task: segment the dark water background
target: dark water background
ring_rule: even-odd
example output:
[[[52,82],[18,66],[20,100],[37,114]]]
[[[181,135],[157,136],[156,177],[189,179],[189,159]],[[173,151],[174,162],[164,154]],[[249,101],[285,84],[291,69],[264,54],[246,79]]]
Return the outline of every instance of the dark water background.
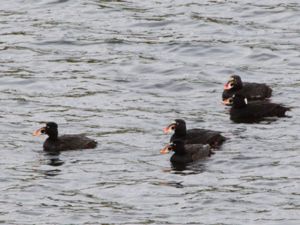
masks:
[[[0,1],[0,129],[1,152],[0,169],[0,223],[29,225],[84,224],[258,224],[266,225],[300,224],[299,128],[300,74],[300,3],[296,1],[263,0],[259,1],[206,0],[200,1],[183,0],[163,1],[37,0]],[[220,102],[223,85],[232,72],[241,75],[244,80],[268,83],[274,90],[272,100],[295,108],[288,114],[292,117],[258,124],[234,124],[229,120],[228,111]],[[162,128],[176,118],[186,119],[188,127],[208,128],[221,131],[230,139],[214,156],[180,171],[172,169],[169,160],[170,155],[160,155],[159,150],[169,141],[169,136],[162,133]],[[64,152],[59,157],[47,156],[42,150],[43,138],[32,138],[32,131],[40,127],[43,121],[57,121],[61,133],[85,133],[100,143],[96,150]]]

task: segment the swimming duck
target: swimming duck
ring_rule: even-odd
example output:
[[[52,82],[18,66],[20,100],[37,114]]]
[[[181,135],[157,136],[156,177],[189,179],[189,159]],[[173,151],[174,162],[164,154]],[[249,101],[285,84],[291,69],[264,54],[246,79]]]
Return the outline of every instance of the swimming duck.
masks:
[[[198,160],[203,159],[212,155],[213,153],[210,146],[209,145],[195,144],[187,144],[182,140],[174,140],[173,142],[165,146],[160,152],[162,154],[166,154],[172,151],[175,153],[171,156],[170,161],[173,163],[183,163],[183,164],[197,161]]]
[[[203,129],[191,129],[187,130],[185,121],[182,119],[176,119],[176,120],[163,129],[165,134],[166,133],[174,132],[175,133],[171,136],[170,141],[171,142],[178,139],[184,140],[185,144],[208,144],[213,147],[217,147],[221,145],[226,139],[225,137],[221,135],[221,132],[211,130]]]
[[[225,100],[231,97],[235,94],[240,94],[247,98],[249,100],[247,101],[258,100],[262,100],[268,98],[270,98],[272,94],[272,90],[268,85],[261,83],[256,83],[242,82],[241,77],[237,75],[232,75],[229,80],[224,86],[224,90],[222,96],[223,102],[224,104],[228,104]]]
[[[64,135],[58,136],[58,125],[54,122],[48,122],[45,126],[35,131],[34,131],[33,135],[35,136],[39,136],[43,134],[49,135],[48,136],[43,145],[44,152],[45,151],[64,151],[68,150],[85,149],[89,149],[94,148],[97,146],[97,142],[87,137],[82,134],[68,135]]]
[[[228,103],[232,105],[232,107],[230,110],[230,119],[236,122],[255,122],[263,119],[266,117],[282,117],[286,116],[285,113],[291,109],[280,104],[267,102],[265,101],[258,101],[248,102],[246,98],[242,95],[238,94],[234,94],[232,98],[227,99]]]

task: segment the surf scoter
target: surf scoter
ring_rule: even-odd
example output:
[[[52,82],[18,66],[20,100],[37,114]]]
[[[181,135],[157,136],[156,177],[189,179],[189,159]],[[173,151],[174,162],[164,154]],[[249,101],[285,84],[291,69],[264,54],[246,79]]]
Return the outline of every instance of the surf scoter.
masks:
[[[176,120],[165,128],[164,127],[164,132],[167,133],[174,131],[174,134],[171,136],[170,141],[171,142],[178,139],[184,140],[185,144],[208,144],[213,147],[217,147],[221,145],[226,139],[225,137],[221,135],[221,132],[204,129],[191,129],[187,130],[185,121],[182,119],[176,119]]]
[[[246,97],[249,101],[256,100],[262,100],[268,98],[270,98],[272,94],[272,89],[268,86],[266,84],[260,83],[256,83],[242,82],[241,77],[237,75],[232,75],[229,80],[224,86],[224,90],[222,95],[223,103],[226,104],[226,101],[223,101],[231,97],[235,94],[240,94]]]
[[[235,94],[235,95],[227,100],[229,104],[232,104],[232,108],[230,110],[230,119],[236,122],[255,122],[261,120],[266,117],[284,117],[286,112],[290,110],[291,109],[280,104],[267,102],[265,101],[258,101],[248,102],[246,97],[243,96],[239,94]]]
[[[43,127],[35,131],[34,131],[33,135],[36,136],[40,136],[38,135],[44,134],[48,135],[48,137],[45,141],[43,145],[44,152],[45,151],[51,152],[60,151],[72,150],[81,149],[89,149],[94,148],[97,146],[97,142],[87,137],[82,134],[68,135],[64,135],[58,136],[58,125],[54,122],[48,122],[45,127]]]
[[[187,163],[194,162],[201,159],[208,157],[214,154],[209,145],[195,144],[187,144],[182,140],[174,140],[173,142],[165,146],[160,152],[162,154],[166,154],[172,151],[175,153],[171,156],[170,161],[173,163]]]

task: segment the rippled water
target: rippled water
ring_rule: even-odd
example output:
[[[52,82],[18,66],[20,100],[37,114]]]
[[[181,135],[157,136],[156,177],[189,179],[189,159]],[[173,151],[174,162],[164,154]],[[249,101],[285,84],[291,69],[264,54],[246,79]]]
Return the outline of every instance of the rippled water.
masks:
[[[161,1],[39,0],[14,0],[1,2],[0,13],[0,102],[1,171],[0,184],[0,223],[7,224],[224,224],[300,224],[299,134],[300,40],[300,4],[290,0],[285,1],[273,0],[252,1],[210,0],[197,1],[185,0]],[[244,80],[267,83],[274,89],[272,102],[280,102],[293,107],[289,118],[257,124],[234,124],[229,120],[228,109],[220,104],[223,84],[232,72],[241,75]],[[175,118],[186,119],[188,127],[208,128],[221,131],[230,139],[212,158],[190,166],[182,171],[173,170],[169,161],[170,155],[160,155],[159,151],[170,138],[162,133],[162,128]],[[85,133],[100,143],[96,150],[65,152],[58,156],[48,156],[42,150],[43,138],[32,138],[32,131],[40,127],[44,121],[57,121],[61,133]]]

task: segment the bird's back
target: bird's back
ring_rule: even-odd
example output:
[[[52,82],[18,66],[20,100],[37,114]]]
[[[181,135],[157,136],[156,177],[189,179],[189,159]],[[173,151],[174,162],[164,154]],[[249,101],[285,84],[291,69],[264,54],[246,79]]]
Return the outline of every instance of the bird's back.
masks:
[[[255,102],[248,103],[246,107],[240,109],[238,108],[231,108],[230,113],[230,117],[232,120],[247,119],[251,120],[252,119],[262,119],[265,117],[284,117],[286,112],[290,110],[290,108],[283,106],[279,104],[262,101],[253,101]]]
[[[224,90],[222,96],[223,100],[231,97],[235,94],[239,94],[242,95],[249,100],[262,100],[268,98],[270,98],[272,94],[272,90],[270,87],[263,83],[255,83],[245,82],[244,81],[243,86],[240,90],[233,91],[235,90]]]
[[[221,144],[222,144],[223,141],[225,141],[225,137],[222,136],[220,132],[211,130],[203,129],[196,129],[198,128],[194,129],[187,130],[187,133],[185,141],[186,144],[209,144],[213,146],[217,146]]]
[[[209,145],[195,144],[185,144],[185,150],[184,154],[176,154],[178,153],[173,154],[173,155],[170,160],[174,163],[189,163],[197,161],[201,159],[203,159],[210,156],[212,153],[211,149]]]
[[[81,134],[76,134],[74,135],[65,135],[59,136],[57,140],[54,141],[47,139],[44,144],[44,150],[47,151],[64,151],[68,150],[85,149],[89,149],[94,148],[98,145],[96,141],[85,136]]]

